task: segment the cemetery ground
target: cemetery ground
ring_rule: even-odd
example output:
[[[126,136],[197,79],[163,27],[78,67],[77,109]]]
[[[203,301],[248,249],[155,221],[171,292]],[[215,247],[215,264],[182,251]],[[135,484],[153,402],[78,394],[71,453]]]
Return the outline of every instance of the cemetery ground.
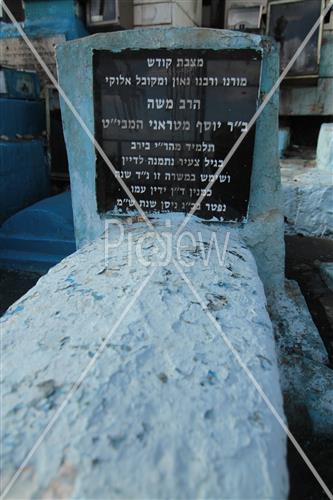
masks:
[[[319,331],[328,352],[331,368],[333,365],[333,293],[323,280],[320,271],[320,262],[333,262],[333,240],[322,238],[306,237],[299,235],[286,235],[285,239],[286,245],[286,277],[298,282],[314,322]],[[288,442],[288,467],[290,478],[290,491],[289,496],[290,500],[297,500],[301,498],[305,500],[320,500],[326,498],[319,485],[291,443]],[[292,429],[291,430],[328,486],[333,490],[333,480],[330,468],[333,461],[333,442],[328,439],[319,438],[315,436],[307,429]],[[41,275],[37,273],[0,269],[0,315],[4,314],[7,308],[34,286]]]
[[[297,235],[286,235],[286,277],[297,281],[311,313],[312,318],[320,333],[328,353],[331,369],[333,365],[333,293],[324,282],[320,273],[320,262],[333,262],[333,240],[322,238],[305,237]],[[290,477],[290,500],[305,498],[311,500],[323,499],[327,497],[320,492],[320,487],[312,475],[308,473],[306,466],[292,445],[288,443],[288,466]],[[303,430],[298,436],[296,429],[291,429],[314,465],[327,483],[328,487],[333,489],[333,481],[331,470],[333,459],[333,444],[332,440],[315,438],[309,431]]]
[[[4,314],[11,304],[15,302],[36,284],[41,275],[34,272],[0,269],[0,316]]]

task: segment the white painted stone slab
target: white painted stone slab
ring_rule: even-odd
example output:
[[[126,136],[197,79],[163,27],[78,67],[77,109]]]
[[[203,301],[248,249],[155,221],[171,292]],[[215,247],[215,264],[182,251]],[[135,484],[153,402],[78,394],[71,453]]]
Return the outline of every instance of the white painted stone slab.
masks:
[[[330,171],[333,176],[333,123],[323,123],[321,126],[318,140],[317,149],[317,162],[318,168],[322,169],[326,169]]]
[[[280,359],[285,358],[293,354],[308,358],[315,362],[324,364],[328,364],[328,355],[326,349],[318,331],[313,321],[304,298],[297,282],[292,280],[286,280],[285,286],[285,290],[275,297],[274,310],[271,311],[271,316],[275,330],[275,334]]]
[[[281,162],[282,189],[284,208],[284,213],[287,223],[286,232],[302,234],[306,236],[318,236],[333,237],[333,173],[327,170],[322,170],[318,168],[306,166],[302,163],[298,163],[285,160]]]
[[[124,242],[111,256],[109,267],[105,269],[104,256],[105,240],[99,239],[63,261],[46,275],[24,297],[14,304],[2,319],[5,433],[2,450],[6,484],[29,452],[57,408],[105,339],[106,348],[8,494],[12,498],[143,498],[148,499],[193,498],[286,498],[288,490],[286,463],[286,436],[185,283],[172,264],[158,269],[117,330],[107,339],[108,334],[150,269],[138,264],[127,266],[128,249]],[[232,344],[282,417],[283,412],[272,327],[266,308],[265,296],[252,255],[242,242],[236,230],[232,230],[224,268],[218,265],[216,252],[212,251],[209,265],[205,266],[200,250],[184,238],[183,261],[196,264],[185,271]],[[187,229],[196,235],[199,230],[206,249],[213,229],[218,229],[217,240],[222,250],[226,235],[226,226],[198,223],[193,218]],[[135,241],[146,232],[145,224],[129,225],[126,232]],[[154,246],[147,240],[143,256],[154,253]],[[166,230],[161,216],[155,223],[159,231]]]
[[[333,262],[322,262],[320,265],[320,272],[321,276],[331,291],[333,292]]]

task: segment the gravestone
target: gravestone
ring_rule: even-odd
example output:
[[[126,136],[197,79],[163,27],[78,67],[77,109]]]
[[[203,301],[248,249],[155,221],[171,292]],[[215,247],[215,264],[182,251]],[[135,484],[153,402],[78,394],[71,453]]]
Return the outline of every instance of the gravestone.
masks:
[[[101,142],[119,175],[129,171],[128,186],[139,187],[139,202],[154,220],[154,242],[159,241],[168,222],[172,256],[177,255],[178,267],[171,257],[161,265],[146,267],[154,258],[156,245],[145,244],[148,233],[146,222],[122,216],[124,239],[119,244],[116,230],[103,237],[104,220],[113,215],[130,214],[132,208],[96,154],[95,148],[69,109],[63,106],[63,118],[69,158],[76,236],[80,249],[55,267],[18,303],[12,306],[3,319],[5,364],[11,368],[5,378],[7,436],[4,447],[5,493],[12,497],[139,498],[287,498],[288,486],[286,463],[286,435],[261,390],[280,417],[284,419],[273,331],[266,306],[266,298],[253,256],[243,239],[250,241],[258,263],[262,261],[261,274],[268,279],[268,267],[278,263],[282,249],[279,240],[276,98],[270,103],[223,175],[230,175],[230,183],[218,182],[210,194],[214,205],[225,204],[227,209],[219,211],[206,206],[179,231],[179,227],[196,196],[189,191],[205,189],[201,176],[219,167],[204,162],[219,162],[232,146],[276,76],[277,62],[275,49],[261,37],[203,29],[185,30],[148,30],[99,35],[58,48],[60,83],[92,135]],[[193,247],[184,246],[180,259],[178,233],[196,235]],[[132,85],[137,76],[145,82],[167,78],[168,85]],[[273,269],[266,285],[277,286],[282,268]],[[64,411],[52,429],[45,425],[61,407]],[[210,248],[212,232],[216,237],[217,244],[206,261],[205,249]],[[130,240],[139,244],[141,256],[134,260]],[[28,461],[13,483],[19,462],[28,455]],[[28,452],[38,438],[40,446],[32,455]],[[218,249],[225,247],[225,261],[221,263]],[[190,67],[182,77],[177,65]],[[106,247],[115,249],[106,260]],[[190,85],[179,85],[183,79],[190,78]],[[146,202],[156,202],[156,206],[145,207]],[[136,172],[147,171],[141,180]],[[195,175],[195,182],[184,178]]]
[[[225,168],[219,170],[232,146],[246,128],[262,99],[276,81],[278,74],[278,57],[274,43],[257,35],[219,30],[193,28],[137,30],[98,35],[60,45],[56,51],[60,84],[86,125],[116,169],[116,175],[124,181],[145,212],[187,212],[195,205],[199,218],[220,224],[232,223],[238,227],[255,256],[260,274],[268,293],[283,289],[284,263],[283,218],[280,211],[280,177],[278,155],[278,96],[274,95]],[[79,247],[101,235],[104,230],[104,219],[113,214],[137,214],[133,204],[106,165],[66,104],[62,101],[62,112],[70,169],[76,240]],[[210,189],[206,187],[217,171],[217,180]],[[196,203],[200,194],[206,195],[199,207]]]

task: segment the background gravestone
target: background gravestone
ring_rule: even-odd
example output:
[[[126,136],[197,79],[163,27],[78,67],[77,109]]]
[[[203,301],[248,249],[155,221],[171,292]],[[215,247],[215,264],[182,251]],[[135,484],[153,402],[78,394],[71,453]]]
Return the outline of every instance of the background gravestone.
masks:
[[[262,97],[271,89],[278,76],[278,57],[273,42],[258,36],[228,31],[194,28],[138,30],[104,34],[68,42],[58,47],[57,56],[60,84],[89,129],[100,143],[123,179],[146,211],[188,211],[193,203],[249,121]],[[198,214],[212,220],[236,221],[246,241],[255,255],[260,275],[268,292],[279,290],[283,287],[284,267],[283,219],[280,210],[280,179],[278,157],[278,98],[276,94],[259,117],[256,125],[223,172],[224,178],[215,183],[210,197],[206,197]],[[129,202],[116,181],[96,154],[94,147],[67,106],[62,102],[62,111],[69,161],[76,237],[78,246],[94,239],[103,232],[106,211],[131,213]],[[171,151],[169,144],[181,144],[181,151]],[[160,67],[158,61],[171,60],[171,65]],[[195,151],[199,144],[211,150]],[[177,68],[178,59],[182,60],[182,67]],[[157,109],[163,100],[165,108]],[[189,67],[184,69],[186,58]],[[194,160],[200,161],[194,168]],[[150,149],[145,149],[148,141]]]

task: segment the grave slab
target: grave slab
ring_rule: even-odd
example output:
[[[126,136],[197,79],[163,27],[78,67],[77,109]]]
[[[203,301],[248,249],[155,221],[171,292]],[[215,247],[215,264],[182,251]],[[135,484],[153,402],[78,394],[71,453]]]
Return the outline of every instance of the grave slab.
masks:
[[[331,172],[331,175],[333,175],[333,123],[323,123],[321,126],[318,140],[317,151],[317,162],[318,168],[325,169]]]
[[[333,292],[333,262],[322,262],[320,265],[320,273],[322,277],[329,289]]]
[[[129,237],[134,243],[147,234],[145,223],[125,224],[125,240],[110,252],[106,266],[105,247],[111,248],[118,238],[113,230],[109,239],[98,238],[55,266],[22,298],[11,307],[2,319],[4,378],[4,419],[7,430],[2,450],[6,484],[32,447],[47,423],[104,341],[105,349],[33,456],[7,498],[58,497],[97,498],[287,498],[286,439],[284,432],[231,352],[172,263],[157,268],[153,276],[116,330],[112,329],[151,269],[137,261],[127,266],[130,250],[127,244]],[[257,273],[255,260],[242,240],[240,231],[235,228],[231,232],[223,268],[219,263],[216,251],[212,251],[208,267],[197,246],[183,239],[181,256],[184,271],[246,366],[257,380],[282,418],[283,411],[272,326],[266,308],[265,294]],[[206,252],[211,236],[211,228],[193,219],[187,229],[193,234],[200,234]],[[166,215],[154,219],[154,227],[161,235],[166,229]],[[142,248],[142,258],[149,260],[154,254],[153,244],[147,242]],[[220,227],[216,234],[219,248],[224,246],[227,230]],[[174,235],[182,217],[174,214],[173,225],[166,230]]]
[[[287,232],[291,234],[301,234],[305,236],[315,236],[332,238],[333,234],[333,208],[332,204],[333,194],[333,175],[329,170],[321,169],[315,166],[305,166],[303,161],[299,161],[281,160],[282,189],[284,204],[284,213],[287,224],[286,227]]]
[[[286,280],[285,292],[281,293],[276,299],[274,305],[270,310],[270,316],[272,320],[276,342],[281,385],[284,401],[284,407],[288,421],[289,428],[298,435],[309,433],[313,436],[332,439],[333,435],[333,378],[332,371],[329,366],[329,356],[319,333],[312,319],[297,281]]]

